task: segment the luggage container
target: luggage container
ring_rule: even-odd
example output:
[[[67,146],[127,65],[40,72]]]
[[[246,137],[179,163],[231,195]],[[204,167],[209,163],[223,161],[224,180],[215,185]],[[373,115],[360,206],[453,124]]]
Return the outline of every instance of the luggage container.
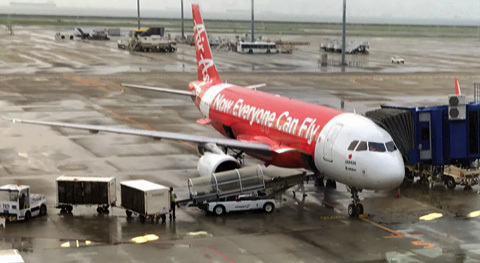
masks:
[[[138,214],[141,222],[145,222],[146,218],[150,218],[153,222],[154,218],[158,221],[160,217],[164,223],[167,214],[170,212],[170,195],[168,187],[150,182],[145,180],[131,180],[129,181],[120,182],[121,190],[121,196],[122,206],[126,211],[127,217],[131,217],[133,213]]]
[[[116,202],[116,182],[115,177],[79,177],[61,176],[56,179],[57,183],[57,208],[61,209],[61,213],[68,212],[70,213],[75,205],[97,206],[97,211],[100,215],[102,213],[109,214],[109,206],[115,206]]]

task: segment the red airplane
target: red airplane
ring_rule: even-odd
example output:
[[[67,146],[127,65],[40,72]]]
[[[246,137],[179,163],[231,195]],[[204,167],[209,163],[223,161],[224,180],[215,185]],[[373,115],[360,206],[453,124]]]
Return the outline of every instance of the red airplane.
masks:
[[[363,213],[363,207],[358,196],[358,191],[362,189],[377,190],[392,189],[400,185],[404,178],[404,164],[400,153],[395,145],[391,136],[383,129],[367,118],[357,114],[343,112],[335,109],[303,102],[256,90],[260,85],[241,87],[223,82],[219,76],[213,60],[204,24],[200,12],[198,3],[192,5],[198,80],[190,82],[187,92],[165,88],[126,84],[122,86],[164,92],[191,97],[204,117],[196,123],[211,125],[228,139],[222,139],[170,132],[127,129],[94,125],[14,119],[13,122],[17,122],[88,130],[95,133],[100,131],[186,141],[198,144],[202,156],[199,160],[198,167],[200,175],[209,176],[213,173],[238,168],[242,163],[239,158],[244,153],[262,160],[265,164],[291,168],[303,168],[313,171],[316,175],[340,182],[348,186],[351,190],[353,201],[348,208],[349,215],[355,217]],[[227,154],[229,150],[234,153]]]

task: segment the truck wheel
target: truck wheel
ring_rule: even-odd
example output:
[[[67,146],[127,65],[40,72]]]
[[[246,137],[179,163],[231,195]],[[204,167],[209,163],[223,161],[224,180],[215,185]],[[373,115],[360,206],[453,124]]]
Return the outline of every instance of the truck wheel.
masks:
[[[97,211],[98,214],[102,214],[104,210],[102,207],[97,207],[96,211]]]
[[[104,207],[103,209],[103,213],[108,215],[109,213],[108,207]]]
[[[132,215],[132,211],[126,210],[125,212],[127,217],[130,218]]]
[[[161,216],[161,217],[163,224],[166,220],[166,215],[164,214],[162,215]]]
[[[222,205],[219,205],[215,206],[213,210],[215,214],[215,215],[219,216],[224,214],[225,212],[225,207]]]
[[[27,211],[25,215],[25,221],[29,221],[31,217],[31,215],[30,211]]]
[[[40,215],[42,216],[47,214],[47,209],[45,205],[41,205],[40,210]]]
[[[456,183],[454,179],[452,178],[454,177],[449,176],[445,179],[445,183],[449,189],[454,189],[456,187]]]
[[[269,213],[273,212],[275,207],[273,203],[269,202],[267,202],[263,207],[263,209],[265,213]]]
[[[251,49],[249,49],[248,53],[251,54],[253,53],[253,50]]]
[[[146,219],[147,218],[143,215],[140,215],[139,218],[142,223],[144,223]]]
[[[69,213],[71,213],[73,209],[73,206],[69,205],[66,207],[66,211]]]

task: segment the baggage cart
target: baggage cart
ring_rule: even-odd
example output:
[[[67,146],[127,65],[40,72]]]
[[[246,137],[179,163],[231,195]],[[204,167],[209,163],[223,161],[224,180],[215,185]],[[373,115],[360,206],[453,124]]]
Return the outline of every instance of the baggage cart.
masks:
[[[74,206],[80,205],[93,206],[97,206],[97,211],[99,214],[103,213],[108,214],[109,212],[108,208],[111,206],[115,206],[116,202],[116,182],[115,177],[85,177],[61,176],[56,179],[57,183],[57,203],[56,208],[61,209],[61,213],[72,212]]]
[[[166,215],[170,213],[170,198],[169,187],[157,184],[144,180],[131,180],[129,181],[120,182],[121,190],[121,196],[122,208],[126,209],[126,213],[127,217],[131,217],[134,213],[139,215],[140,220],[143,224],[148,217],[153,221],[155,218],[157,221],[161,218],[164,223]]]

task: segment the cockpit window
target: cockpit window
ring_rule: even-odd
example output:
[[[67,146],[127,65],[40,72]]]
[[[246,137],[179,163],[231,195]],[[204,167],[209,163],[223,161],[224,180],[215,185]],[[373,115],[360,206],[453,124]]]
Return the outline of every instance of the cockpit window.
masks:
[[[358,143],[358,141],[353,141],[348,148],[349,151],[353,151],[357,145]]]
[[[361,141],[358,145],[356,149],[356,151],[366,151],[367,149],[367,143],[365,141]]]
[[[368,142],[368,145],[369,151],[376,152],[384,152],[386,151],[385,144],[376,142]]]
[[[392,152],[397,150],[397,148],[393,141],[389,141],[391,142],[388,142],[385,144],[388,151],[391,152]]]

